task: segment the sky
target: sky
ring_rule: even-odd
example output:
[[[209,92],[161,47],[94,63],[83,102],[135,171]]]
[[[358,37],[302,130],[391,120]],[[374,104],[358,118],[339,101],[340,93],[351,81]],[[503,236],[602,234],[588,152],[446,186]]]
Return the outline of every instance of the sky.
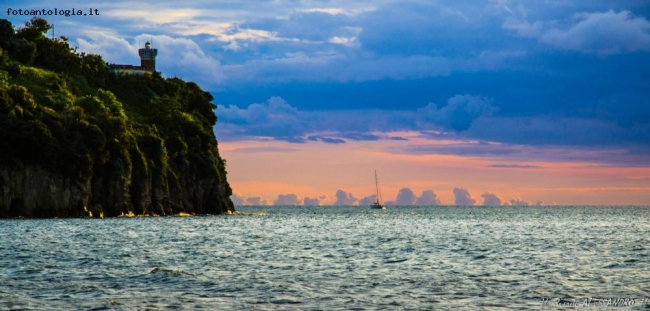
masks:
[[[393,205],[650,205],[650,6],[646,0],[432,1],[261,0],[257,1],[162,0],[156,2],[72,0],[62,1],[2,0],[0,14],[19,27],[32,17],[11,14],[18,9],[98,10],[99,16],[42,16],[55,25],[54,36],[65,35],[80,51],[102,55],[108,63],[139,64],[137,50],[150,40],[158,51],[157,66],[164,76],[194,81],[214,95],[218,122],[214,129],[224,158],[236,205],[367,205],[374,201],[374,171],[378,173],[383,202]]]

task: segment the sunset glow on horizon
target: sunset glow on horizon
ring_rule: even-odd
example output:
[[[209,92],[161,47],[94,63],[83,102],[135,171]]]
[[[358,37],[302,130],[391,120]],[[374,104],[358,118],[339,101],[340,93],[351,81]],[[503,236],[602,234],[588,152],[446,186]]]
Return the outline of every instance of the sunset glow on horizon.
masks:
[[[295,205],[303,205],[305,198],[320,198],[320,205],[336,204],[336,191],[341,190],[359,200],[374,193],[374,169],[378,170],[382,194],[385,201],[396,201],[399,191],[404,188],[409,188],[419,197],[424,190],[433,190],[442,205],[455,205],[454,188],[463,188],[468,190],[478,206],[484,203],[483,193],[496,194],[504,204],[514,204],[548,205],[637,205],[641,202],[650,200],[650,167],[620,167],[604,165],[599,163],[562,160],[525,159],[521,157],[440,155],[432,154],[395,154],[392,150],[417,146],[444,145],[474,146],[478,143],[458,141],[432,140],[420,137],[415,133],[385,133],[391,136],[409,137],[409,140],[387,140],[379,142],[352,142],[336,145],[313,142],[299,144],[270,140],[256,140],[220,143],[221,155],[228,160],[229,179],[236,196],[244,200],[249,197],[259,197],[271,205],[280,195],[295,195]],[[520,146],[522,155],[548,151]],[[556,148],[555,152],[562,153],[561,148]]]

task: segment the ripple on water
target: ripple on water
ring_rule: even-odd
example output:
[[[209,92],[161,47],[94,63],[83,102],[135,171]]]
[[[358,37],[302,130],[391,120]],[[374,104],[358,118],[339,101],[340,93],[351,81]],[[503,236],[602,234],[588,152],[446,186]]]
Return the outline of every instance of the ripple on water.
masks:
[[[560,297],[567,299],[585,297],[650,297],[648,285],[650,208],[559,207],[499,208],[412,207],[391,209],[378,213],[355,207],[255,207],[231,216],[219,217],[41,220],[0,220],[0,309],[21,310],[66,309],[216,309],[220,310],[333,309],[357,310],[378,309],[538,309],[542,299]]]

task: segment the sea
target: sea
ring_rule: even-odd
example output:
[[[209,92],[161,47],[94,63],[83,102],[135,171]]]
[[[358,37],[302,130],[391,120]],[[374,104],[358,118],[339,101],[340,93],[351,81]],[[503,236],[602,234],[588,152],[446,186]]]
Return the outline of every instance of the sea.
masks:
[[[383,211],[358,206],[336,207],[244,206],[235,215],[182,217],[146,217],[95,219],[20,219],[0,220],[0,310],[520,310],[609,309],[650,310],[650,207],[560,206],[538,207],[463,207],[447,206],[425,207],[390,207]]]

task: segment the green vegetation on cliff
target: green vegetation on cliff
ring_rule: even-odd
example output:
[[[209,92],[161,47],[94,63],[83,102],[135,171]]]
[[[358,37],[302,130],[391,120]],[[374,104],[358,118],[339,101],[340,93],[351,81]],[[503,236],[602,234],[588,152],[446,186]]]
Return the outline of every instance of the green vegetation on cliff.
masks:
[[[164,78],[158,73],[139,75],[113,74],[100,55],[80,53],[70,47],[65,37],[50,39],[45,35],[51,27],[44,19],[35,18],[16,31],[9,21],[0,19],[0,151],[0,217],[59,217],[139,215],[206,214],[218,214],[234,210],[229,198],[231,191],[226,179],[225,162],[218,153],[217,142],[212,129],[216,121],[212,96],[194,83],[175,78]]]

